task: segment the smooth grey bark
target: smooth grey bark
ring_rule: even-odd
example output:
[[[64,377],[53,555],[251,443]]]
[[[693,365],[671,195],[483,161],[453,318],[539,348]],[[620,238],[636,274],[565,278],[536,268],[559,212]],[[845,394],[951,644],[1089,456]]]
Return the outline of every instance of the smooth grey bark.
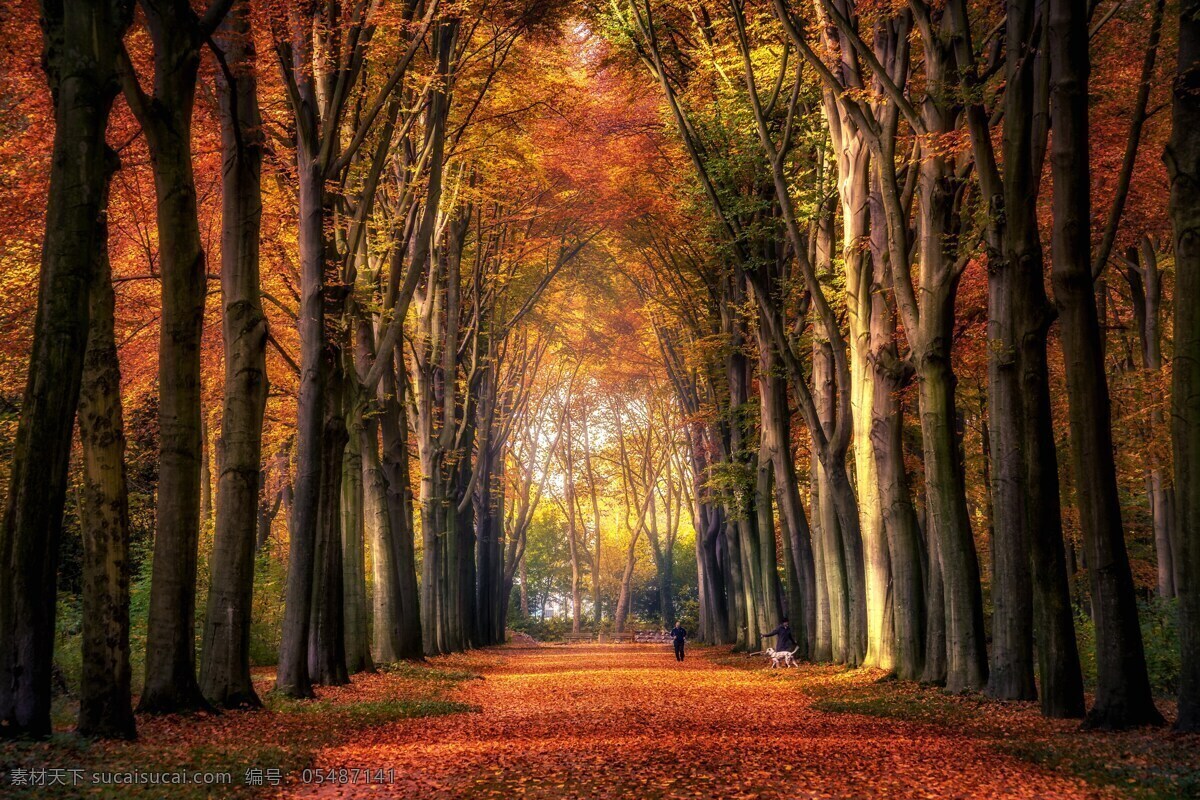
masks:
[[[768,445],[775,496],[781,523],[781,537],[788,569],[788,616],[793,622],[801,652],[807,659],[812,657],[817,624],[817,591],[811,529],[800,498],[794,459],[791,450],[790,410],[787,396],[786,383],[773,342],[764,340],[760,333],[760,388],[762,408],[762,434]]]
[[[348,436],[340,410],[327,406],[320,463],[319,512],[314,557],[314,571],[311,589],[308,653],[308,673],[314,683],[330,686],[343,685],[349,682],[346,660],[344,624],[345,590],[343,579],[343,553],[341,543],[341,524],[340,501],[344,451]]]
[[[172,713],[208,708],[196,678],[195,605],[200,516],[201,462],[203,454],[200,361],[207,283],[206,260],[200,234],[191,137],[192,117],[201,51],[230,5],[230,0],[214,0],[203,18],[198,17],[187,0],[140,0],[154,48],[153,94],[146,95],[126,54],[122,74],[125,95],[146,136],[154,174],[162,302],[159,347],[159,474],[144,686],[138,710],[151,713]]]
[[[1043,256],[1036,213],[1047,129],[1048,80],[1044,22],[1037,19],[1042,4],[1029,0],[1009,0],[1006,15],[1006,41],[1020,44],[1019,57],[1007,57],[1003,123],[1003,174],[995,155],[989,113],[979,102],[968,104],[966,114],[981,191],[988,203],[986,236],[989,282],[989,435],[992,455],[993,527],[997,547],[1007,547],[1014,568],[1031,563],[1042,714],[1054,717],[1078,717],[1083,715],[1083,688],[1070,599],[1059,495],[1058,461],[1050,401],[1046,337],[1054,316],[1046,298]],[[964,0],[954,0],[948,8],[964,82],[971,92],[978,89],[967,6]]]
[[[600,526],[601,522],[595,472],[593,468],[591,438],[589,433],[588,416],[586,410],[581,419],[582,425],[584,456],[584,467],[588,481],[589,498],[591,505],[593,528],[593,539],[591,551],[584,550],[590,562],[593,623],[598,630],[603,621],[603,609],[600,586],[601,560],[601,537]],[[585,532],[587,527],[583,523],[581,513],[581,527]]]
[[[520,613],[525,617],[530,616],[526,560],[523,552],[518,560],[519,565],[520,587],[520,595],[519,599],[520,607]],[[511,588],[509,593],[511,594]]]
[[[875,456],[876,472],[891,584],[884,611],[884,625],[877,651],[879,665],[890,665],[899,679],[918,680],[923,670],[925,650],[925,608],[923,579],[919,545],[920,534],[905,464],[903,392],[912,379],[913,369],[901,356],[897,340],[897,313],[888,296],[896,294],[892,290],[893,274],[889,267],[888,229],[880,184],[878,180],[872,182],[870,205],[872,223],[870,245],[872,277],[870,290],[872,307],[869,326],[869,364],[873,372],[870,437]],[[908,333],[909,340],[921,343],[920,336]],[[877,42],[890,41],[889,37],[879,36]]]
[[[567,516],[568,549],[571,569],[571,580],[570,578],[572,633],[580,633],[582,629],[581,588],[581,562],[579,536],[576,526],[577,515],[576,510],[577,501],[574,468],[574,444],[570,412],[564,416],[566,449],[564,455],[566,474],[566,481],[564,491]]]
[[[397,657],[410,659],[423,657],[422,634],[415,552],[414,504],[409,465],[407,387],[402,371],[392,368],[384,373],[379,385],[380,402],[383,412],[380,417],[380,430],[382,445],[381,468],[385,483],[385,501],[390,541],[392,568],[395,572],[396,611],[394,639]]]
[[[481,476],[473,492],[475,565],[476,573],[472,601],[475,621],[473,641],[478,645],[501,644],[504,638],[504,601],[501,595],[504,583],[503,494],[499,473],[503,463],[503,454],[497,452],[493,438],[497,435],[496,424],[498,398],[494,373],[496,358],[494,342],[489,338],[489,365],[480,382],[480,395],[477,405],[478,444],[476,450],[476,466]]]
[[[812,542],[814,561],[814,573],[816,592],[816,624],[812,641],[812,651],[810,658],[815,662],[833,661],[832,639],[830,613],[830,600],[825,570],[826,563],[823,544],[823,533],[820,493],[821,470],[818,458],[813,453],[810,465],[810,507],[813,511],[812,522]]]
[[[820,551],[823,555],[824,566],[823,573],[828,598],[830,627],[830,659],[841,664],[847,660],[850,607],[850,592],[848,588],[841,526],[829,484],[828,470],[822,465],[818,475],[816,498],[819,511]],[[812,376],[814,400],[821,423],[829,431],[833,430],[836,400],[830,344],[820,341],[814,343]]]
[[[305,133],[307,125],[297,130],[297,152],[299,183],[299,210],[300,304],[297,324],[300,336],[301,376],[297,407],[297,466],[289,534],[288,573],[276,690],[288,697],[304,698],[313,697],[308,656],[315,556],[317,543],[327,377],[323,347],[326,308],[322,298],[325,264],[325,241],[322,210],[325,205],[324,176],[316,157],[316,145]],[[303,70],[302,56],[297,55],[298,82],[306,102],[315,103],[315,90],[311,76]]]
[[[947,676],[946,619],[944,597],[943,570],[941,562],[940,543],[937,534],[931,530],[932,523],[927,512],[924,534],[926,545],[925,593],[926,597],[926,645],[923,670],[920,680],[924,684],[945,685]]]
[[[341,540],[343,555],[344,616],[344,643],[347,670],[350,674],[373,670],[368,632],[368,621],[365,556],[365,492],[363,480],[362,436],[358,428],[361,423],[361,414],[350,411],[346,417],[355,423],[348,426],[348,436],[343,458],[341,510]]]
[[[372,561],[372,656],[375,663],[391,663],[399,660],[398,623],[400,616],[398,578],[393,558],[393,537],[388,510],[387,485],[380,462],[378,423],[373,416],[363,422],[360,432],[362,439],[360,446],[363,469],[365,523]]]
[[[422,646],[426,656],[455,650],[453,599],[456,595],[459,499],[455,494],[458,433],[461,422],[457,354],[461,320],[459,260],[462,245],[449,242],[466,234],[461,228],[457,236],[447,235],[446,247],[430,257],[421,306],[414,381],[417,413],[414,430],[421,464],[420,505],[423,543],[420,608]],[[446,19],[435,27],[432,48],[438,74],[444,83],[433,92],[426,111],[426,146],[430,148],[427,195],[414,259],[421,262],[433,250],[438,204],[442,191],[442,173],[452,81],[451,66],[459,31],[457,19]],[[456,227],[464,224],[461,218],[454,220]]]
[[[737,540],[730,543],[737,553],[731,560],[734,594],[738,601],[737,634],[735,649],[750,652],[758,649],[760,634],[772,628],[763,628],[762,606],[766,597],[759,568],[761,552],[758,510],[762,482],[755,483],[760,454],[750,413],[751,367],[743,349],[748,336],[745,321],[740,318],[740,305],[746,301],[745,280],[739,269],[727,278],[728,304],[723,311],[725,332],[731,336],[724,359],[729,396],[728,455],[730,478],[734,485],[725,487],[726,502],[730,510],[727,534]]]
[[[227,17],[216,37],[225,62],[218,82],[223,154],[222,254],[221,274],[225,355],[224,405],[221,431],[225,449],[219,472],[211,572],[200,667],[200,686],[206,698],[221,708],[261,706],[251,679],[249,653],[256,539],[258,523],[263,420],[269,385],[266,369],[267,322],[260,298],[259,244],[262,210],[260,183],[263,139],[257,94],[254,46],[248,7],[240,3]]]
[[[877,308],[872,315],[871,363],[875,373],[872,409],[871,440],[875,450],[884,527],[888,542],[891,582],[890,602],[885,610],[885,625],[879,655],[893,665],[897,677],[906,680],[917,680],[923,671],[925,652],[925,598],[918,542],[920,536],[904,461],[903,430],[904,417],[900,394],[909,378],[899,360],[895,345],[895,319],[886,308]],[[881,296],[875,301],[885,306]]]

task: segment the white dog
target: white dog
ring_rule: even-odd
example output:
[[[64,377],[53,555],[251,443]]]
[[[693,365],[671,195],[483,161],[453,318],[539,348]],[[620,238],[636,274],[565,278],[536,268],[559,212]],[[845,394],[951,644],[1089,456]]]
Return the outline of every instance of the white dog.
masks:
[[[771,668],[775,669],[781,666],[788,667],[795,667],[796,663],[794,657],[799,648],[798,647],[791,652],[768,648],[764,651],[766,656],[771,660]]]

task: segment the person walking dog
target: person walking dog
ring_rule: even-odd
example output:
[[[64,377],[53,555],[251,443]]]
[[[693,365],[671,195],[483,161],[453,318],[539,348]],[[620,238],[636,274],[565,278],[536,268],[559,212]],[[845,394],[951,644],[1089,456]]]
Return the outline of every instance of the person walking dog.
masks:
[[[783,618],[778,627],[771,632],[762,634],[760,638],[775,637],[776,639],[774,649],[778,651],[792,652],[798,648],[788,618]]]

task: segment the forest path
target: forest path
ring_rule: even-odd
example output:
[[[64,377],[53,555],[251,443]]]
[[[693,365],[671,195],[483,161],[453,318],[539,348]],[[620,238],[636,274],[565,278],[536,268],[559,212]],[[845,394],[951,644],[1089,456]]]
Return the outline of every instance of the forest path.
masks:
[[[830,667],[803,667],[786,675],[764,668],[737,668],[725,649],[693,648],[684,663],[676,663],[668,645],[604,645],[488,650],[482,680],[465,681],[453,697],[481,708],[478,712],[400,722],[365,731],[354,743],[320,752],[316,767],[395,768],[396,784],[325,786],[314,794],[326,797],[452,798],[801,798],[917,797],[921,798],[1104,797],[1092,787],[1000,752],[984,738],[944,727],[855,714],[826,713],[815,708],[806,687],[831,679]]]

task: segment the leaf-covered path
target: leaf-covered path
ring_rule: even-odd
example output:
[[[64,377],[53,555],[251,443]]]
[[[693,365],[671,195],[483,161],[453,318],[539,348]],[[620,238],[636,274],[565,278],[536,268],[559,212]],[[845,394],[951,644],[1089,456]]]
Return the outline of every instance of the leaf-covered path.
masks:
[[[939,726],[853,714],[826,713],[814,707],[810,689],[831,676],[819,667],[783,675],[764,669],[739,669],[721,663],[720,653],[699,649],[678,665],[667,647],[618,645],[491,650],[481,680],[466,681],[454,697],[480,707],[477,713],[411,720],[365,731],[355,743],[321,752],[318,767],[396,768],[396,784],[326,786],[314,793],[320,796],[431,798],[531,797],[536,798],[797,798],[894,797],[946,798],[1047,797],[1106,797],[1082,782],[1001,753],[988,739]]]

